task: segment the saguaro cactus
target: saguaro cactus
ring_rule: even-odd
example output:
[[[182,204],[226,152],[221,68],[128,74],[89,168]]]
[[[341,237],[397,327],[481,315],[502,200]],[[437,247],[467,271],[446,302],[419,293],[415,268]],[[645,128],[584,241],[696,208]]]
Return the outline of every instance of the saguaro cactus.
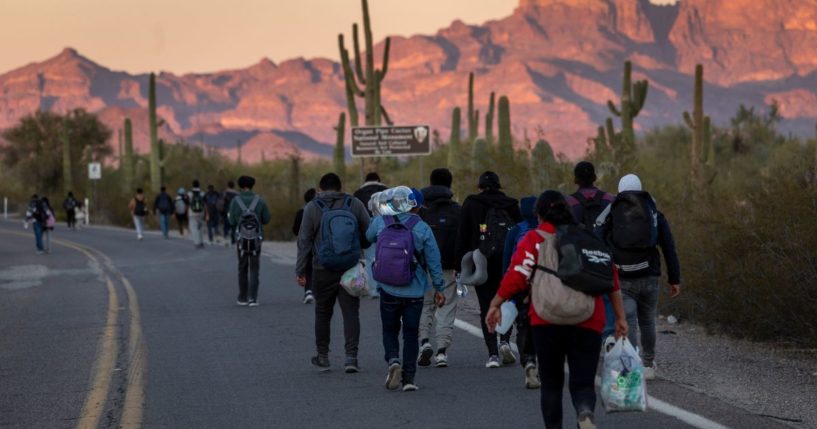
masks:
[[[471,163],[471,168],[472,172],[479,174],[486,164],[488,160],[489,154],[489,147],[488,143],[485,139],[479,138],[474,141]]]
[[[551,146],[545,139],[540,139],[534,146],[530,155],[530,164],[529,169],[531,182],[534,186],[534,191],[538,192],[552,186],[551,179],[551,173],[555,165],[555,156]]]
[[[714,168],[715,158],[714,146],[711,140],[711,122],[710,117],[704,114],[703,105],[703,65],[697,64],[695,74],[695,82],[693,106],[693,112],[691,116],[686,110],[683,114],[684,121],[693,132],[693,140],[691,150],[691,178],[694,185],[699,189],[703,187],[704,183],[704,168],[710,169]],[[712,172],[707,172],[708,176]]]
[[[60,136],[62,141],[62,158],[63,180],[64,191],[69,192],[73,190],[73,169],[71,143],[66,121],[64,121],[60,132]]]
[[[362,57],[360,47],[358,25],[353,23],[353,41],[355,53],[355,65],[353,70],[348,51],[345,47],[343,34],[339,34],[339,49],[347,87],[347,101],[352,126],[357,126],[357,109],[354,103],[354,96],[362,97],[365,101],[365,117],[366,125],[381,125],[383,119],[391,125],[391,121],[381,102],[381,90],[382,82],[385,78],[388,70],[388,62],[390,47],[390,38],[386,38],[381,69],[374,66],[374,45],[368,4],[368,0],[362,0],[365,52],[365,66]]]
[[[460,107],[455,107],[452,112],[451,134],[448,147],[448,156],[447,160],[448,168],[452,170],[458,165],[458,161],[462,159],[460,151],[461,149],[460,143],[461,121],[461,111]]]
[[[495,93],[491,92],[490,96],[488,112],[485,116],[485,133],[486,139],[490,145],[494,143],[494,130],[495,104]]]
[[[334,128],[336,131],[336,144],[334,150],[334,167],[335,173],[342,177],[346,176],[345,175],[345,125],[346,117],[345,113],[340,113],[338,123]]]
[[[511,130],[510,105],[509,100],[507,96],[501,96],[499,99],[498,108],[499,140],[498,147],[500,155],[504,156],[507,154],[513,154],[513,144]]]
[[[469,142],[473,143],[476,139],[478,135],[479,119],[479,111],[475,109],[474,100],[474,72],[469,72],[468,97],[468,116],[467,120],[468,128],[468,134]]]
[[[151,188],[154,193],[158,193],[162,185],[161,170],[161,157],[158,136],[158,125],[156,109],[156,93],[155,74],[151,73],[149,79],[149,129],[151,149],[150,156],[150,168]]]
[[[125,187],[128,192],[133,192],[134,176],[134,171],[135,167],[134,162],[134,154],[132,138],[132,126],[130,118],[126,118],[123,125],[124,133],[124,155],[122,161],[122,165],[124,176]]]
[[[635,149],[635,137],[633,121],[637,117],[644,105],[648,90],[649,84],[647,80],[638,81],[633,83],[631,77],[632,65],[630,61],[626,61],[624,67],[624,71],[620,106],[618,107],[609,99],[608,106],[611,112],[621,118],[622,138],[622,146],[620,151],[623,159],[626,158],[625,164],[630,162],[630,158],[634,155]]]

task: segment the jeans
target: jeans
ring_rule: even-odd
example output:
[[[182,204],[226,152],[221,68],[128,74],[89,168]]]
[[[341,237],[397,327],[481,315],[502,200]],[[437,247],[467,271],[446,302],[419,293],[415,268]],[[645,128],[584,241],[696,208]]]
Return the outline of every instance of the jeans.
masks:
[[[610,298],[606,294],[602,296],[605,308],[605,323],[602,334],[602,341],[615,333],[615,313]]]
[[[548,325],[546,326],[533,326],[533,337],[539,365],[539,373],[541,382],[540,395],[540,406],[546,428],[562,428],[562,398],[565,374],[564,365],[566,358],[569,369],[569,389],[575,413],[588,412],[592,414],[596,404],[595,379],[601,348],[600,334],[591,330],[570,325]]]
[[[199,214],[194,214],[189,216],[189,228],[191,232],[192,239],[195,245],[199,245],[203,244],[203,230],[202,232],[204,222],[203,215]]]
[[[141,216],[133,215],[133,220],[137,235],[137,237],[142,237],[144,220],[144,216]]]
[[[458,297],[456,290],[456,285],[453,284],[445,289],[444,293],[446,301],[443,307],[438,308],[434,299],[436,290],[433,288],[426,292],[423,303],[423,308],[420,320],[419,331],[420,338],[423,340],[429,340],[432,328],[434,327],[436,338],[436,349],[446,349],[451,345],[454,328],[454,322],[456,317]],[[444,279],[453,279],[453,270],[444,270]]]
[[[235,227],[231,225],[228,218],[226,214],[222,215],[224,223],[223,227],[225,242],[229,235],[229,237],[231,244],[235,244]]]
[[[423,297],[413,298],[402,298],[393,296],[381,290],[380,305],[380,310],[382,325],[383,342],[385,353],[385,359],[387,363],[400,360],[400,353],[399,337],[402,327],[403,343],[402,376],[403,383],[413,383],[416,372],[419,343],[418,339],[419,333],[420,316],[423,310]]]
[[[491,301],[497,293],[502,276],[501,269],[496,270],[496,264],[492,265],[491,261],[489,261],[488,268],[488,279],[486,283],[482,285],[474,287],[478,299],[480,310],[480,320],[484,338],[488,351],[489,356],[498,355],[497,334],[489,332],[485,321],[490,305]],[[500,336],[500,341],[505,342],[510,341],[512,329],[505,334]]]
[[[643,362],[645,366],[652,366],[655,358],[656,330],[656,318],[659,290],[659,278],[654,276],[636,279],[620,279],[626,317],[629,327],[628,339],[635,346],[639,345],[638,338],[640,332],[640,348]],[[634,329],[638,325],[638,330]]]
[[[39,222],[33,222],[32,227],[35,237],[35,243],[37,251],[44,251],[43,242],[43,225]]]
[[[331,320],[333,315],[335,302],[339,302],[343,318],[346,356],[357,357],[360,333],[360,322],[359,317],[360,299],[349,295],[340,285],[340,280],[343,273],[328,271],[320,269],[313,269],[313,291],[315,298],[315,328],[316,346],[318,355],[328,356],[331,330]]]
[[[259,272],[260,254],[254,255],[247,253],[243,253],[238,251],[238,263],[239,292],[238,301],[257,300],[260,279],[259,278]]]
[[[218,235],[219,220],[217,212],[216,214],[211,214],[207,222],[208,234],[209,243],[213,244],[214,235]]]
[[[159,213],[160,228],[161,230],[164,237],[164,238],[168,238],[169,234],[169,215],[167,214],[163,214]]]

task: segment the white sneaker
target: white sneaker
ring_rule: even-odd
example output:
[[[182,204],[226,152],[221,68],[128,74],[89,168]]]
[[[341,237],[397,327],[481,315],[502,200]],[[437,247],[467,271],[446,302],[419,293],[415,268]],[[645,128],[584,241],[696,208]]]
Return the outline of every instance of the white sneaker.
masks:
[[[435,366],[439,368],[449,367],[448,366],[447,357],[446,353],[438,353],[435,357]]]
[[[402,367],[399,362],[395,362],[390,364],[386,381],[384,386],[389,390],[397,390],[400,386],[402,374]]]
[[[525,367],[525,387],[528,389],[537,389],[541,386],[539,378],[538,370],[537,366],[532,362],[528,362]]]
[[[647,380],[654,380],[656,377],[656,364],[655,366],[654,362],[652,366],[645,366],[644,369],[644,379]]]
[[[502,342],[500,345],[499,352],[502,358],[502,365],[508,365],[512,364],[516,362],[516,358],[510,346],[507,342]]]
[[[500,366],[499,357],[496,355],[491,355],[486,363],[485,367],[488,368],[499,368]]]
[[[305,294],[303,302],[305,304],[311,304],[315,302],[315,299],[312,293],[310,292],[309,292]]]
[[[403,392],[417,391],[419,389],[417,385],[411,382],[403,384]]]
[[[418,355],[417,362],[418,366],[427,367],[431,365],[431,358],[433,355],[433,350],[430,343],[426,342],[421,346],[420,351]]]
[[[578,429],[598,429],[594,422],[591,414],[581,414],[578,419]]]
[[[137,238],[138,240],[142,240],[143,238],[143,236],[142,235],[138,235]]]

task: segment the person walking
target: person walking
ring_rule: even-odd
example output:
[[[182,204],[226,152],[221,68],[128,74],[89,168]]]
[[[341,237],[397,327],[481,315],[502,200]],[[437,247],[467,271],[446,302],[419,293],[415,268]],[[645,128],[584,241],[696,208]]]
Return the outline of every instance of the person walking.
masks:
[[[43,229],[43,247],[45,253],[50,254],[51,252],[51,241],[53,232],[55,228],[56,222],[55,213],[52,207],[51,207],[49,199],[46,197],[42,197],[42,206],[45,211],[46,217],[46,221],[45,225]]]
[[[656,375],[655,353],[657,308],[660,287],[661,265],[658,247],[663,255],[667,270],[670,294],[671,299],[677,297],[681,291],[681,270],[674,240],[669,223],[663,214],[656,208],[655,201],[651,195],[643,190],[640,178],[633,173],[621,177],[618,187],[619,193],[605,214],[605,220],[602,226],[602,234],[613,250],[613,258],[620,271],[621,284],[627,320],[632,328],[629,334],[629,340],[635,346],[639,345],[644,367],[644,378],[648,380],[654,379]],[[640,213],[649,213],[649,216],[636,216]]]
[[[63,202],[63,207],[66,213],[66,218],[67,228],[74,230],[76,229],[76,211],[80,204],[78,200],[74,197],[73,192],[69,191],[67,197]]]
[[[431,288],[425,294],[419,328],[420,350],[417,363],[421,366],[431,366],[433,356],[435,367],[448,367],[448,350],[453,340],[454,322],[456,317],[458,297],[454,272],[458,266],[455,260],[456,237],[462,207],[453,200],[453,193],[451,189],[453,177],[450,171],[444,167],[432,171],[430,177],[430,186],[421,190],[425,203],[419,214],[423,221],[429,225],[434,236],[440,255],[443,274],[446,284],[443,293],[445,300],[444,306],[438,306],[435,300],[435,293]],[[435,333],[436,355],[430,340],[432,329]]]
[[[414,206],[410,212],[391,216],[378,216],[373,219],[366,233],[367,240],[374,243],[381,241],[377,246],[377,266],[373,268],[375,287],[380,290],[380,309],[385,357],[388,367],[388,373],[385,385],[388,390],[395,390],[402,384],[402,391],[414,391],[418,389],[415,380],[419,344],[418,340],[424,297],[432,288],[427,279],[431,276],[435,300],[438,307],[445,303],[444,289],[445,285],[440,254],[435,237],[430,227],[417,214],[422,206],[424,198],[421,192],[413,188],[409,201],[414,200]],[[401,362],[399,338],[402,329],[403,357]],[[395,249],[393,242],[397,242],[399,252],[388,252]],[[409,271],[409,276],[396,275]]]
[[[303,304],[311,304],[315,301],[312,289],[312,259],[310,255],[307,259],[307,265],[304,272],[305,276],[304,295]],[[304,208],[300,208],[296,213],[293,225],[292,232],[298,238],[303,219]],[[304,197],[305,204],[307,204],[313,200],[317,194],[317,191],[313,188],[311,188],[305,192]]]
[[[220,211],[218,210],[218,206],[221,199],[221,194],[216,191],[213,185],[208,185],[208,190],[205,195],[205,199],[207,215],[207,220],[208,240],[211,245],[214,243],[214,236],[218,236],[219,220]]]
[[[164,239],[169,239],[169,227],[170,217],[174,211],[174,201],[166,191],[166,187],[162,186],[160,189],[160,193],[154,198],[153,213],[159,216],[160,228]]]
[[[600,297],[595,297],[591,316],[584,321],[574,324],[554,324],[539,315],[533,299],[528,309],[531,322],[541,381],[540,394],[540,405],[545,428],[563,428],[562,393],[564,389],[565,365],[566,359],[569,370],[569,389],[579,429],[595,429],[594,414],[596,402],[595,379],[601,348],[601,334],[605,321],[605,310]],[[519,243],[511,261],[512,268],[507,271],[495,296],[491,301],[486,323],[492,332],[502,318],[501,305],[521,293],[536,293],[531,284],[535,276],[551,275],[535,268],[540,262],[539,253],[545,251],[556,252],[556,227],[577,223],[562,194],[548,189],[536,201],[536,211],[540,222],[535,233],[526,234]],[[613,290],[609,295],[616,315],[615,332],[616,337],[626,336],[628,328],[617,277],[613,269]]]
[[[175,215],[180,235],[184,237],[184,231],[187,224],[188,218],[188,200],[186,192],[184,188],[180,187],[174,200],[174,205]]]
[[[223,192],[221,200],[222,208],[220,212],[224,220],[224,232],[225,246],[229,245],[235,245],[235,228],[230,223],[228,217],[229,209],[233,199],[239,194],[234,188],[234,181],[229,181],[227,185],[227,189]]]
[[[148,214],[146,201],[142,189],[138,188],[135,195],[131,200],[129,204],[129,210],[132,216],[138,240],[143,240],[143,229],[145,216]]]
[[[530,293],[522,293],[513,298],[518,310],[518,314],[514,324],[517,329],[517,347],[519,351],[520,363],[523,368],[525,376],[525,387],[529,389],[536,389],[540,387],[535,351],[533,345],[532,330],[528,313],[530,302]],[[519,242],[524,238],[527,233],[536,229],[539,223],[535,207],[537,198],[533,196],[520,199],[520,210],[524,220],[510,229],[506,238],[503,256],[503,275],[507,272],[512,258],[516,251]]]
[[[317,353],[310,361],[322,371],[328,371],[330,367],[329,354],[330,328],[335,302],[339,302],[343,317],[346,357],[345,372],[354,373],[359,371],[357,358],[360,332],[359,310],[360,300],[347,293],[339,284],[342,274],[357,263],[360,257],[360,249],[368,246],[365,236],[370,220],[366,207],[357,199],[343,192],[341,179],[335,173],[328,173],[320,179],[318,196],[304,208],[303,220],[299,233],[296,269],[296,280],[302,288],[306,283],[307,259],[312,258],[312,286],[315,297],[315,337]]]
[[[258,293],[260,281],[259,275],[261,246],[263,239],[263,226],[270,222],[271,216],[268,206],[262,198],[252,191],[255,184],[255,178],[248,176],[242,176],[237,180],[241,193],[231,201],[228,213],[228,218],[231,226],[239,232],[237,242],[238,261],[239,293],[237,300],[237,305],[253,307],[258,306]]]
[[[203,229],[204,225],[207,220],[207,214],[205,196],[204,192],[200,188],[199,180],[194,180],[192,184],[191,192],[188,192],[188,221],[192,239],[195,248],[200,249],[204,248],[203,235]]]
[[[375,172],[370,172],[365,176],[365,181],[358,190],[355,191],[354,196],[365,206],[370,218],[373,214],[369,209],[369,201],[374,194],[386,190],[387,186],[381,182],[380,176]],[[365,264],[370,279],[372,274],[371,269],[375,255],[374,245],[364,249]],[[371,299],[375,299],[379,298],[379,292],[374,288],[370,294]]]
[[[489,170],[480,175],[478,183],[479,194],[469,195],[463,203],[457,237],[457,244],[455,254],[455,261],[461,261],[468,251],[478,250],[487,258],[487,270],[488,278],[483,285],[474,285],[480,308],[481,327],[489,356],[485,368],[497,368],[501,366],[499,356],[502,355],[502,365],[515,363],[516,359],[509,344],[511,333],[510,331],[500,336],[498,346],[496,333],[488,330],[485,320],[491,300],[495,295],[502,278],[502,255],[508,230],[522,220],[517,200],[506,196],[501,190],[500,176]]]
[[[24,227],[27,229],[30,224],[34,233],[35,239],[36,252],[39,256],[44,253],[43,237],[43,233],[47,220],[47,214],[40,198],[37,194],[34,194],[29,201],[25,215]]]

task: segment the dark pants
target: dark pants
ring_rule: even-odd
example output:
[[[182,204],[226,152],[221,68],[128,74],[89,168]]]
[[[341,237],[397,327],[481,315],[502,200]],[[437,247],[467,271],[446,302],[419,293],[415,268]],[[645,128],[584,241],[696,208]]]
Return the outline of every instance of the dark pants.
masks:
[[[187,222],[187,215],[185,214],[178,214],[178,213],[175,215],[180,235],[184,236],[184,230],[186,226]]]
[[[359,314],[360,302],[359,298],[349,295],[340,285],[340,280],[343,273],[328,271],[320,269],[313,269],[313,292],[315,296],[315,331],[317,354],[327,356],[329,351],[331,328],[331,320],[333,315],[335,302],[338,301],[342,312],[344,327],[345,351],[347,356],[357,357],[360,333],[360,325]]]
[[[517,344],[520,356],[520,362],[523,368],[530,362],[536,363],[536,357],[533,340],[533,332],[530,323],[530,318],[529,314],[530,302],[524,302],[524,297],[517,297],[517,307],[519,312],[515,322],[517,329]]]
[[[486,283],[482,285],[474,287],[478,299],[480,310],[480,320],[484,338],[488,351],[489,355],[498,355],[497,334],[489,332],[485,320],[490,307],[490,303],[498,291],[500,282],[502,278],[501,267],[497,269],[491,265],[497,265],[489,263],[488,268],[488,279]],[[500,340],[504,342],[509,342],[513,330],[509,330],[506,334],[500,336]]]
[[[565,375],[564,364],[566,357],[569,369],[569,389],[576,414],[583,412],[593,412],[596,402],[595,379],[601,346],[601,336],[597,332],[575,326],[549,325],[547,326],[532,326],[533,336],[538,359],[541,384],[541,410],[546,428],[562,428],[562,396]]]
[[[413,382],[416,373],[417,357],[419,350],[419,328],[423,305],[424,297],[412,298],[402,298],[393,296],[381,290],[380,295],[380,310],[382,325],[383,342],[386,362],[390,363],[400,359],[400,353],[399,337],[402,327],[403,341],[402,380],[404,384]]]
[[[219,221],[218,212],[213,212],[215,213],[210,213],[207,223],[208,233],[208,238],[210,243],[212,244],[215,235],[218,235]]]
[[[239,294],[238,299],[242,301],[248,300],[256,300],[259,287],[259,270],[260,254],[243,253],[238,251],[239,269]]]
[[[35,237],[35,246],[38,251],[44,251],[43,238],[44,228],[42,223],[36,221],[32,223],[32,227]]]
[[[228,216],[225,214],[222,215],[224,223],[223,228],[224,226],[224,235],[225,241],[229,236],[231,244],[235,244],[235,227],[230,224]]]
[[[305,282],[304,291],[305,293],[309,292],[311,293],[313,289],[312,284],[313,284],[312,259],[309,255],[307,262],[304,276],[305,278]]]
[[[71,229],[76,227],[76,211],[73,209],[69,210],[66,210],[67,228]]]

